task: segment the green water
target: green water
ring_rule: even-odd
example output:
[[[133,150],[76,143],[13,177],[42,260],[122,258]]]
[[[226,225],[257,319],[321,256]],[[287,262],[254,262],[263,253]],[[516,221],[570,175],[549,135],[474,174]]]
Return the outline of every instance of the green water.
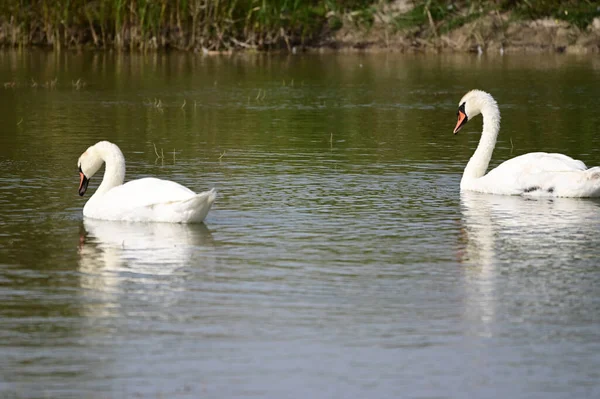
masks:
[[[345,397],[596,397],[600,395],[600,203],[596,200],[543,200],[459,194],[460,176],[478,141],[482,119],[475,119],[453,137],[458,99],[469,89],[480,88],[492,93],[500,104],[503,125],[491,165],[530,151],[563,152],[592,166],[600,164],[599,126],[600,62],[597,57],[535,56],[412,56],[396,54],[203,57],[189,54],[117,55],[109,53],[53,54],[34,52],[0,52],[0,342],[0,391],[3,397],[35,398],[182,397]],[[102,178],[95,175],[85,198],[78,197],[77,158],[87,147],[100,140],[118,143],[127,160],[127,179],[154,176],[176,181],[198,192],[215,187],[220,193],[204,225],[129,224],[83,220],[82,207]]]

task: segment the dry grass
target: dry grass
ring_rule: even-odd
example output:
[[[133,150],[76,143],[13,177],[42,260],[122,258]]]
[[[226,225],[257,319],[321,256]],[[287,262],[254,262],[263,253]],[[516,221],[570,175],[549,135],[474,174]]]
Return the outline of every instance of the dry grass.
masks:
[[[0,4],[0,42],[14,46],[33,45],[48,45],[56,49],[88,46],[97,48],[138,49],[143,51],[166,48],[171,48],[209,52],[213,50],[286,48],[291,51],[294,46],[302,45],[322,33],[331,13],[340,13],[349,8],[365,7],[375,0],[338,0],[334,1],[312,0],[301,1],[275,0],[102,0],[95,1],[79,0],[3,0]]]

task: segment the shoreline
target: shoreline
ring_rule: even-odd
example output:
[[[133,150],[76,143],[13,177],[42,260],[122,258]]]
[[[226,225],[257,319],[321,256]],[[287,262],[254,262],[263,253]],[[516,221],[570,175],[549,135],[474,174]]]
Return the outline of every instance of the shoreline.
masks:
[[[432,2],[396,0],[371,6],[368,16],[356,17],[356,11],[340,13],[329,12],[316,22],[312,22],[310,34],[298,33],[306,28],[302,24],[269,30],[256,26],[257,31],[245,29],[242,36],[230,26],[231,31],[214,37],[212,32],[196,30],[204,21],[186,22],[185,16],[180,19],[179,9],[171,10],[171,14],[177,11],[177,21],[164,22],[158,29],[145,31],[137,25],[137,14],[132,11],[129,20],[123,19],[119,28],[110,21],[100,26],[89,17],[88,23],[79,22],[64,23],[21,21],[13,15],[0,14],[0,48],[37,48],[57,51],[72,50],[135,52],[175,51],[199,53],[210,55],[242,52],[270,53],[389,52],[412,53],[549,53],[600,54],[600,6],[593,12],[588,12],[585,24],[548,17],[527,20],[514,10],[500,11],[486,2],[478,11],[455,9],[435,18],[429,8]]]
[[[407,35],[401,33],[391,34],[382,27],[375,27],[369,32],[340,31],[331,40],[311,49],[312,51],[377,52],[387,51],[393,52],[434,53],[553,53],[584,54],[600,54],[600,17],[596,17],[586,29],[581,29],[564,21],[548,18],[525,21],[512,19],[511,13],[500,14],[492,12],[447,33],[428,39]]]

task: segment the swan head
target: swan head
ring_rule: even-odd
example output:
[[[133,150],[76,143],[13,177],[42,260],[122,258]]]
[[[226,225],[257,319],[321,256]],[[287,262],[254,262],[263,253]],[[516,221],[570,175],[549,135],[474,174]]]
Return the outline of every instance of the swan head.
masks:
[[[82,196],[84,195],[87,189],[89,182],[90,178],[98,171],[104,162],[102,158],[98,153],[98,151],[95,146],[91,146],[79,157],[78,164],[79,172],[80,176],[79,195]]]
[[[479,90],[471,90],[463,96],[459,103],[459,107],[457,113],[458,120],[453,132],[455,134],[472,118],[482,113],[482,110],[491,106],[493,107],[497,107],[497,103],[489,93]]]

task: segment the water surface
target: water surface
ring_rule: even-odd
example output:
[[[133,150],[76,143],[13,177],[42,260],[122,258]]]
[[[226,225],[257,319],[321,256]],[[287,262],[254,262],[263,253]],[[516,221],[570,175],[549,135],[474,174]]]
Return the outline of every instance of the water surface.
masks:
[[[561,151],[592,165],[600,165],[600,148],[597,139],[600,63],[597,59],[550,56],[471,57],[386,55],[329,55],[204,57],[186,54],[136,55],[0,52],[0,178],[0,392],[7,397],[31,398],[184,397],[311,397],[380,398],[505,397],[542,398],[599,397],[600,388],[600,201],[567,199],[541,200],[458,193],[460,175],[478,140],[482,120],[475,119],[453,137],[457,102],[467,90],[477,87],[491,92],[499,102],[504,122],[492,163],[531,151]],[[82,219],[83,198],[78,197],[77,158],[87,147],[104,138],[118,144],[126,155],[128,179],[154,175],[179,182],[199,192],[215,186],[220,195],[204,224],[192,226],[118,223]],[[89,194],[99,185],[101,175],[92,178]]]

